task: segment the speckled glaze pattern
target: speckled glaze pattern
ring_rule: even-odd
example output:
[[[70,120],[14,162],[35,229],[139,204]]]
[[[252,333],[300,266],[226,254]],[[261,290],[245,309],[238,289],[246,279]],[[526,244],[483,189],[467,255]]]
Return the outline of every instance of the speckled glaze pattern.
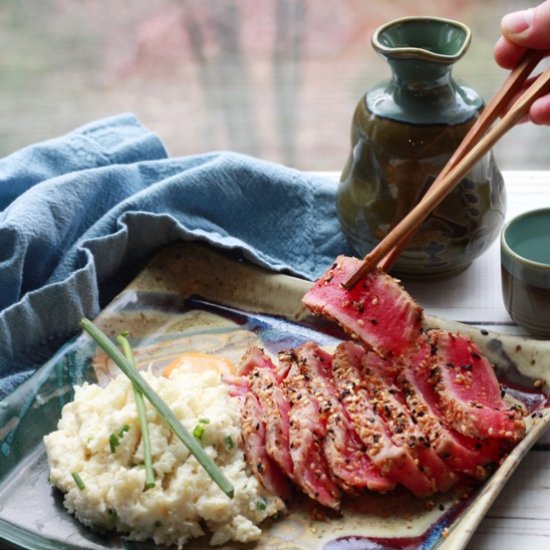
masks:
[[[186,351],[211,352],[236,361],[250,344],[261,344],[270,354],[313,338],[330,351],[343,335],[333,325],[311,317],[301,305],[301,298],[310,286],[308,282],[283,275],[275,275],[197,244],[172,245],[161,252],[141,274],[95,321],[103,330],[112,336],[129,329],[139,368],[159,369],[176,356]],[[548,384],[550,380],[550,342],[492,334],[469,326],[427,317],[426,328],[440,327],[470,334],[496,365],[499,378],[510,387],[510,399],[521,399],[534,414],[529,420],[528,435],[485,484],[470,492],[468,498],[453,493],[439,496],[428,505],[401,491],[386,495],[366,494],[346,501],[342,515],[324,511],[299,498],[290,504],[288,516],[264,523],[265,531],[255,550],[301,550],[400,549],[417,550],[442,549],[458,550],[463,549],[483,515],[521,459],[549,423]],[[63,405],[73,398],[73,385],[87,380],[105,384],[117,370],[86,336],[80,336],[63,348],[31,378],[0,404],[0,538],[18,547],[36,550],[71,549],[101,550],[119,548],[142,550],[156,548],[148,543],[132,543],[115,534],[99,535],[83,527],[62,507],[62,495],[48,485],[46,459],[41,437],[55,428]],[[206,550],[208,541],[199,539],[187,546],[195,550]],[[532,381],[536,378],[545,381],[545,387],[534,391]],[[227,544],[224,549],[243,550],[243,545]]]
[[[373,87],[359,100],[352,119],[350,154],[343,170],[337,196],[337,211],[344,231],[358,255],[364,256],[414,207],[440,172],[483,108],[483,101],[473,89],[454,80],[451,70],[453,64],[465,54],[470,41],[470,30],[460,23],[437,18],[413,17],[396,20],[382,26],[373,34],[373,47],[387,60],[392,72],[392,78]],[[488,248],[497,237],[504,221],[506,203],[503,178],[490,152],[474,167],[425,222],[396,263],[395,273],[406,278],[444,277],[461,271]]]

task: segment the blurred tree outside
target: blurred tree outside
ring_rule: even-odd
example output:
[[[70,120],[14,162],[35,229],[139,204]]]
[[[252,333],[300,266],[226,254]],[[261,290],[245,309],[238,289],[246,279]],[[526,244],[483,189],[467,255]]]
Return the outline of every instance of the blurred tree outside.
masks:
[[[489,99],[507,74],[493,62],[492,52],[503,14],[538,2],[503,0],[417,0],[413,4],[408,0],[186,0],[3,0],[0,4],[0,154],[4,156],[28,144],[60,135],[92,120],[124,112],[134,112],[146,126],[160,135],[172,157],[228,149],[308,170],[340,170],[348,154],[350,121],[355,105],[366,90],[390,74],[385,62],[372,51],[369,38],[376,27],[399,16],[432,15],[460,20],[472,29],[473,41],[467,55],[455,65],[454,74]],[[523,125],[512,130],[494,150],[502,169],[549,169],[550,159],[539,143],[550,138],[550,128]]]

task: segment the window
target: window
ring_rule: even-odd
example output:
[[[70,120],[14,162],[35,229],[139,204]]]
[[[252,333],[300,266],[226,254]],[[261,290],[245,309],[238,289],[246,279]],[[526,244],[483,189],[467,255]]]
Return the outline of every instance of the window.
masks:
[[[454,70],[454,75],[472,86],[484,97],[489,99],[506,75],[493,61],[492,52],[502,14],[519,7],[515,1],[429,0],[227,0],[8,0],[0,5],[0,37],[2,52],[0,61],[1,97],[0,155],[4,155],[33,142],[56,136],[92,120],[131,110],[148,127],[159,134],[173,157],[223,149],[233,150],[308,170],[341,170],[348,154],[350,121],[355,105],[366,89],[390,75],[385,62],[376,56],[370,45],[370,35],[378,25],[400,16],[429,14],[458,19],[472,28],[473,40],[470,49]],[[548,129],[526,125],[514,129],[496,148],[497,159],[502,169],[547,168],[550,161],[538,143],[548,137]],[[536,5],[532,0],[525,0],[522,5]]]

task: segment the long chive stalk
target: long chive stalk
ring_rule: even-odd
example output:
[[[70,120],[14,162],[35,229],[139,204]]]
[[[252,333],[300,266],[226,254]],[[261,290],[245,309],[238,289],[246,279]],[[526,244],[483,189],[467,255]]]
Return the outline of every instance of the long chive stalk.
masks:
[[[146,478],[145,481],[145,488],[148,489],[155,486],[155,478],[152,463],[152,457],[148,423],[146,414],[144,397],[143,394],[137,385],[133,383],[133,390],[141,431],[143,444],[145,471]],[[126,358],[133,368],[136,369],[136,365],[134,355],[128,339],[123,335],[118,335],[117,340],[121,347]]]
[[[122,371],[141,391],[148,400],[157,410],[174,433],[185,445],[213,480],[229,498],[233,498],[234,494],[233,486],[214,462],[205,452],[197,441],[180,422],[170,409],[120,351],[112,341],[97,327],[90,320],[83,318],[80,323],[83,328],[119,367]]]

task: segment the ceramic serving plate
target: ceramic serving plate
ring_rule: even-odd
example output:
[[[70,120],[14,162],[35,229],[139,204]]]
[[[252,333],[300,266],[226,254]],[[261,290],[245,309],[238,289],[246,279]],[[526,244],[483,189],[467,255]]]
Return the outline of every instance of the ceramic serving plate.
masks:
[[[343,336],[331,324],[312,317],[302,308],[301,299],[311,283],[288,276],[270,273],[200,245],[179,243],[162,251],[125,291],[120,294],[95,320],[105,332],[114,336],[125,330],[129,330],[139,366],[159,369],[179,354],[191,351],[210,352],[237,361],[251,344],[259,344],[272,353],[313,339],[328,348],[334,347]],[[265,523],[261,541],[254,545],[225,545],[227,549],[330,550],[407,549],[429,550],[434,548],[458,550],[464,547],[486,511],[523,456],[544,431],[550,417],[548,397],[544,389],[550,381],[550,343],[488,333],[468,326],[428,317],[426,324],[469,333],[493,361],[510,398],[519,400],[529,409],[527,437],[482,486],[424,501],[417,500],[403,493],[388,495],[365,495],[345,503],[343,514],[338,516],[302,501],[292,503],[287,516]],[[55,429],[63,405],[73,398],[73,386],[87,380],[105,384],[116,371],[115,367],[87,336],[81,336],[67,344],[44,366],[0,404],[0,539],[14,547],[41,550],[126,548],[131,549],[159,548],[152,545],[129,542],[117,535],[104,536],[96,534],[79,524],[63,507],[62,494],[48,485],[48,472],[42,437]],[[197,550],[209,547],[206,539],[191,542],[188,547]],[[533,380],[544,381],[544,388],[534,389]]]

